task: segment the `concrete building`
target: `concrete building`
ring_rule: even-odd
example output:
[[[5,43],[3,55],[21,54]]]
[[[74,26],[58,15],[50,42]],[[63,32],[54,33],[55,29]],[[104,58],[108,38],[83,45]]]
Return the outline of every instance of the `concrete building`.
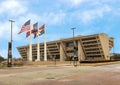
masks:
[[[67,38],[65,39],[63,38],[59,40],[48,42],[47,43],[47,59],[48,61],[52,61],[54,59],[55,55],[57,59],[61,61],[65,61],[70,60],[70,58],[74,56],[74,46],[75,45],[78,49],[77,53],[78,59],[79,61],[90,60],[109,60],[110,58],[110,51],[114,44],[113,45],[114,39],[115,38],[109,37],[107,36],[109,35],[102,33],[98,34],[83,36],[75,36],[74,39],[74,45],[73,44],[73,38]],[[20,54],[24,61],[30,61],[28,60],[29,58],[29,45],[25,46],[23,46],[17,47],[17,48]],[[32,59],[34,62],[37,58],[37,44],[33,44],[32,47]],[[40,60],[43,61],[44,57],[44,43],[40,43]]]

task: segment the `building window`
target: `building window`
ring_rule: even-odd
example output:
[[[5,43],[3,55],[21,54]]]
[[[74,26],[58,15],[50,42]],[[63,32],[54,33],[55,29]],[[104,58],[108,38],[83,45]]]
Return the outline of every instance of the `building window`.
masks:
[[[73,46],[73,42],[68,42],[67,44],[66,42],[66,47],[68,47]]]

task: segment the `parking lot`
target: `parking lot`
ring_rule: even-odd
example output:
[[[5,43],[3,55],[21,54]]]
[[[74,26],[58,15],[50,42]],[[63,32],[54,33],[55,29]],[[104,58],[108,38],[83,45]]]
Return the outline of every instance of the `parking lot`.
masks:
[[[62,85],[60,84],[65,85],[120,85],[120,63],[116,64],[107,65],[97,66],[79,66],[75,67],[71,65],[65,65],[49,66],[50,65],[42,66],[27,66],[15,68],[0,69],[0,85]]]

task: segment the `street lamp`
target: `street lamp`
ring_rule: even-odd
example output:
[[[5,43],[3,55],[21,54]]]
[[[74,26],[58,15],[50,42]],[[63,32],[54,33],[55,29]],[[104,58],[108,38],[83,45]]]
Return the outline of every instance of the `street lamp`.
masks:
[[[11,39],[9,43],[8,41],[8,65],[7,63],[8,67],[12,67],[12,24],[16,21],[10,20],[9,21],[11,24]]]
[[[73,29],[73,50],[74,50],[73,54],[74,62],[74,66],[77,66],[77,61],[76,48],[74,38],[74,30],[77,28],[71,28],[72,31]]]
[[[9,21],[11,24],[11,44],[12,42],[12,24],[16,21],[10,20]]]
[[[73,29],[73,44],[75,47],[74,40],[74,29],[77,29],[75,28],[71,28],[72,31]]]

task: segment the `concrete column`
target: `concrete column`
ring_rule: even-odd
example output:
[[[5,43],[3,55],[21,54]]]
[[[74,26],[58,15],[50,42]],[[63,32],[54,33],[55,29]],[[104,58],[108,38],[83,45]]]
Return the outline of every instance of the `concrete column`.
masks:
[[[27,56],[25,57],[27,57],[27,61],[29,61],[29,48],[28,47],[26,48],[27,52]]]
[[[60,43],[60,61],[65,61],[65,55],[62,45]]]
[[[81,45],[80,41],[78,41],[78,57],[79,61],[84,60],[85,60],[85,55]]]

